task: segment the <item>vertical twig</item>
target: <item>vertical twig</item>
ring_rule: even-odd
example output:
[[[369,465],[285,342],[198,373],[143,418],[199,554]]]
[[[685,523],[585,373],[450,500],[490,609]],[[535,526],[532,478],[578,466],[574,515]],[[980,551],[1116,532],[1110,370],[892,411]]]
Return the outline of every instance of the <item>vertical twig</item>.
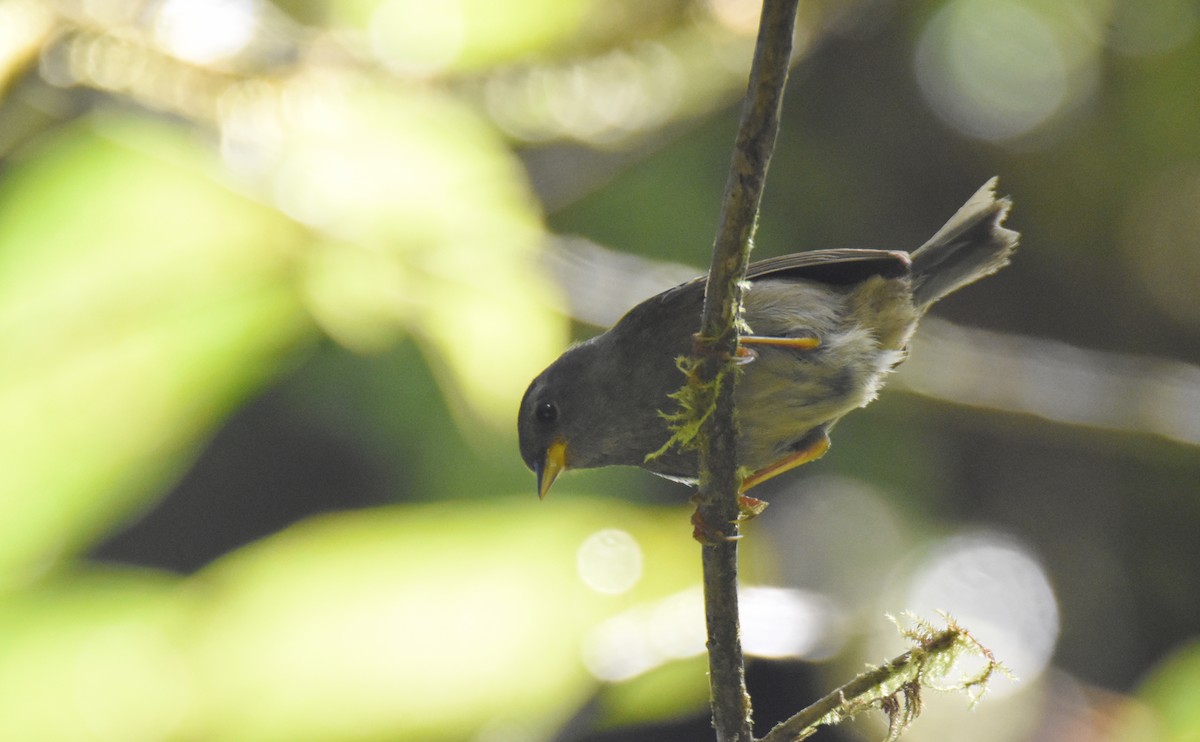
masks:
[[[716,384],[715,410],[702,429],[700,458],[701,486],[698,498],[698,516],[717,538],[702,548],[713,723],[719,742],[752,742],[750,700],[745,687],[737,598],[738,475],[735,453],[736,432],[733,410],[733,380],[730,361],[738,345],[737,321],[748,258],[769,162],[776,138],[784,88],[788,74],[798,0],[765,0],[750,77],[714,245],[697,348],[700,361],[698,372],[700,382]]]

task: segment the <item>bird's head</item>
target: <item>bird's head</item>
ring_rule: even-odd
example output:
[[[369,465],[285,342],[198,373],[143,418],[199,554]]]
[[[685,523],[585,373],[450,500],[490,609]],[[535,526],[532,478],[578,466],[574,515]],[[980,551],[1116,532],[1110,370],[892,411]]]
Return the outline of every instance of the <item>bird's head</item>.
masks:
[[[527,466],[536,474],[539,497],[545,497],[556,478],[566,469],[590,468],[618,464],[640,464],[644,447],[630,429],[636,411],[630,409],[635,403],[630,395],[622,391],[620,367],[606,368],[606,364],[616,364],[605,335],[569,350],[532,381],[522,400],[518,420],[519,443],[521,455]]]

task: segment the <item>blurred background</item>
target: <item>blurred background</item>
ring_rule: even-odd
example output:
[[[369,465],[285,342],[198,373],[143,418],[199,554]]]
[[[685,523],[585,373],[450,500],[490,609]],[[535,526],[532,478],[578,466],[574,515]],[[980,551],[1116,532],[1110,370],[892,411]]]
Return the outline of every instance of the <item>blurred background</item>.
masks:
[[[425,740],[609,742],[709,739],[697,545],[690,539],[688,489],[638,471],[574,472],[542,503],[516,451],[515,413],[526,383],[573,340],[593,335],[639,300],[706,267],[759,14],[752,0],[345,0],[0,0],[0,738],[16,740]],[[881,399],[840,423],[827,457],[761,488],[772,507],[744,530],[744,629],[758,733],[906,645],[886,616],[955,617],[1011,668],[974,709],[963,694],[925,692],[926,710],[908,740],[1200,740],[1200,7],[1194,0],[802,0],[794,68],[754,256],[830,247],[916,248],[992,174],[1016,203],[1008,224],[1025,235],[1013,266],[939,304]],[[876,711],[816,739],[881,739],[885,719]]]

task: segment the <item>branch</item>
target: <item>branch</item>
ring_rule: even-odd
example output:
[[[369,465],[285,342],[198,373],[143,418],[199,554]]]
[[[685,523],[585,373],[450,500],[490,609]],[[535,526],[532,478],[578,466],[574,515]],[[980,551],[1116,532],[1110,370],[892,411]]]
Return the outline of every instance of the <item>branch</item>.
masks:
[[[712,410],[700,432],[700,488],[697,498],[697,518],[707,537],[702,549],[713,721],[719,742],[752,742],[751,707],[745,685],[737,600],[738,477],[733,399],[733,356],[737,349],[742,287],[768,166],[777,135],[781,105],[790,62],[798,0],[765,0],[750,77],[714,244],[697,347],[696,384],[713,392]]]
[[[820,725],[835,724],[864,710],[878,706],[889,716],[889,740],[895,740],[922,710],[921,694],[926,685],[938,690],[959,690],[970,694],[974,703],[986,689],[989,681],[996,672],[1008,674],[1007,669],[966,630],[945,616],[948,627],[938,631],[928,622],[918,621],[916,628],[901,631],[917,644],[914,648],[883,665],[863,673],[773,728],[760,742],[794,742],[811,736]],[[985,662],[978,673],[950,687],[930,686],[931,681],[944,677],[963,657],[979,657]]]

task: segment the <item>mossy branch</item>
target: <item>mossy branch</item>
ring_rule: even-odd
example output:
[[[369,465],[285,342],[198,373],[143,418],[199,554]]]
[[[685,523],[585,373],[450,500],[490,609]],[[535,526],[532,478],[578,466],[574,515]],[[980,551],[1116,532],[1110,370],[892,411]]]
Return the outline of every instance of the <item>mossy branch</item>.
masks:
[[[839,723],[867,709],[880,708],[888,716],[888,742],[895,741],[922,711],[922,694],[925,689],[963,691],[970,695],[973,703],[981,697],[988,682],[996,672],[1008,673],[990,651],[949,617],[945,617],[947,627],[940,630],[926,621],[915,620],[915,627],[900,630],[902,634],[914,642],[914,648],[883,665],[865,672],[775,727],[760,742],[794,742],[811,736],[819,726]],[[950,686],[934,684],[935,680],[946,677],[958,661],[968,657],[980,658],[985,663],[979,672]]]
[[[765,0],[750,76],[714,244],[696,349],[697,364],[681,399],[703,400],[703,405],[693,405],[689,415],[699,424],[688,431],[689,420],[678,420],[675,432],[697,440],[700,459],[700,488],[696,498],[698,531],[705,534],[702,550],[713,722],[718,742],[752,742],[750,700],[745,687],[738,612],[737,580],[738,492],[740,484],[736,454],[736,432],[733,403],[733,359],[737,348],[744,279],[768,166],[776,142],[783,96],[791,59],[798,0]]]
[[[791,55],[798,0],[764,0],[752,69],[713,248],[695,357],[678,359],[687,380],[681,389],[672,395],[678,411],[664,415],[673,434],[662,448],[646,456],[648,462],[673,447],[699,451],[699,491],[695,497],[697,536],[701,541],[712,712],[718,742],[753,742],[751,700],[746,690],[739,621],[737,543],[742,515],[738,498],[741,480],[736,454],[737,429],[733,403],[739,333],[744,331],[742,308],[746,272],[769,162],[774,148]],[[993,672],[1003,669],[985,647],[947,618],[948,628],[939,631],[924,621],[903,632],[917,646],[885,665],[870,670],[772,729],[760,742],[782,742],[807,738],[821,725],[837,723],[869,708],[881,708],[889,717],[888,741],[896,740],[921,711],[921,690],[936,687],[928,681],[945,675],[962,655],[973,654],[985,658],[985,668],[978,676],[964,680],[957,688],[980,693]]]
[[[723,380],[720,374],[712,383],[701,384],[696,376],[700,361],[690,356],[681,356],[676,359],[676,364],[687,380],[682,388],[667,396],[678,404],[676,411],[670,413],[659,410],[658,414],[665,420],[672,434],[660,448],[646,455],[644,461],[650,462],[660,457],[672,448],[677,448],[682,451],[699,450],[702,429],[715,410],[715,395]]]

